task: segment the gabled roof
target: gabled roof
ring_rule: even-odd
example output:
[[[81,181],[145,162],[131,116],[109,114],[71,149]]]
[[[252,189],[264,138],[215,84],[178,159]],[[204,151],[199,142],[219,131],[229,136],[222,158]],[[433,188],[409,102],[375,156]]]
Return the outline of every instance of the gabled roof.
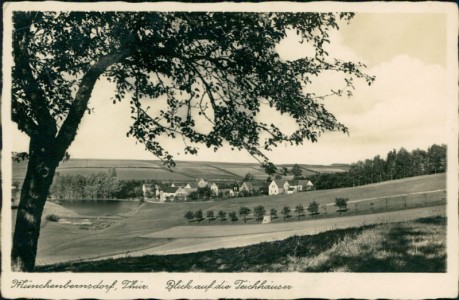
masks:
[[[185,187],[181,186],[177,187],[177,192],[183,192],[181,193],[185,192],[186,192],[186,191]]]
[[[279,188],[280,187],[284,186],[285,183],[289,181],[281,179],[279,180],[273,180],[276,184]]]
[[[167,187],[163,189],[163,192],[168,193],[176,193],[179,188],[177,187]]]
[[[302,180],[296,179],[293,180],[289,181],[290,185],[295,186],[301,185],[300,181]]]
[[[309,185],[309,186],[313,185],[311,181],[309,180],[298,180],[298,185],[302,185],[304,186]]]
[[[152,184],[144,184],[142,185],[146,188],[152,188]]]
[[[250,182],[242,182],[244,183],[240,186],[244,185],[249,189],[253,189],[254,187],[252,183]]]
[[[197,189],[199,187],[197,183],[195,182],[190,182],[192,183],[188,183],[191,189],[192,188],[196,188]]]
[[[209,181],[208,186],[212,186],[213,185],[217,186],[218,189],[218,185],[214,182],[210,182]]]

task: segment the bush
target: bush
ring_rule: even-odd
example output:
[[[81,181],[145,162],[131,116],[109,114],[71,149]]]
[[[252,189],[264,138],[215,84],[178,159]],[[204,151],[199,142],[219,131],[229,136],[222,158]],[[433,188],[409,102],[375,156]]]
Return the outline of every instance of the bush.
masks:
[[[203,218],[203,213],[201,209],[200,209],[194,213],[194,217],[197,221],[201,221]]]
[[[226,212],[225,212],[221,210],[218,212],[218,215],[220,219],[221,223],[226,219]]]
[[[234,222],[238,221],[237,215],[235,211],[233,211],[229,213],[229,216],[231,221]]]
[[[347,210],[347,206],[348,198],[345,198],[339,197],[335,199],[335,206],[336,206],[340,209],[337,211],[345,211]]]
[[[192,222],[190,221],[193,220],[194,216],[194,213],[192,211],[188,211],[184,216],[188,221],[188,222]]]
[[[46,216],[46,220],[53,222],[57,222],[61,219],[60,218],[58,215],[54,214],[50,214]]]
[[[319,205],[314,199],[313,202],[310,203],[307,209],[312,215],[318,214],[319,212]]]
[[[273,218],[277,218],[277,210],[273,208],[270,210],[271,217]]]
[[[210,210],[206,212],[206,216],[209,222],[215,219],[214,215],[214,211],[212,210]]]

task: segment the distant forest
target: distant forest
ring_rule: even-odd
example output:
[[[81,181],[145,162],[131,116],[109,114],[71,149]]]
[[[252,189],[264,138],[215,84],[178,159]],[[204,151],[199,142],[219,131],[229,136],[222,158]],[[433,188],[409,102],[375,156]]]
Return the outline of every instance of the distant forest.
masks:
[[[419,149],[416,149],[410,152],[403,148],[397,151],[394,149],[387,154],[385,159],[377,155],[372,159],[368,159],[351,164],[351,167],[348,172],[338,173],[322,173],[306,177],[313,182],[316,189],[330,189],[356,186],[409,177],[439,173],[445,172],[447,168],[447,148],[445,144],[439,145],[435,144],[429,147],[427,151]]]

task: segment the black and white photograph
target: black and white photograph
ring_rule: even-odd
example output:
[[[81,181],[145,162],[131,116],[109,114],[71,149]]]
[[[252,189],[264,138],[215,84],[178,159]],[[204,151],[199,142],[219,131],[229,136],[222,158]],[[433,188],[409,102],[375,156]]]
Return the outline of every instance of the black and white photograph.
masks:
[[[129,298],[341,298],[429,298],[457,296],[458,240],[458,119],[457,6],[453,3],[212,3],[90,3],[4,3],[2,126],[3,143],[2,164],[2,292],[5,297],[84,298],[124,299]]]

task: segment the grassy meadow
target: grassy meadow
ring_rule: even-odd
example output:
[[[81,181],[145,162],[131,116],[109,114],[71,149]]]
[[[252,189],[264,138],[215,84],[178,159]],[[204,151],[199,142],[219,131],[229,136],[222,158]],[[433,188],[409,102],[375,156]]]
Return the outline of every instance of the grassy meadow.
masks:
[[[278,209],[278,218],[272,222],[295,222],[299,219],[293,211],[296,205],[301,204],[306,208],[309,202],[313,200],[317,201],[321,207],[325,205],[327,212],[320,208],[320,214],[315,216],[305,215],[300,217],[301,220],[364,214],[393,210],[404,209],[404,199],[408,208],[445,204],[445,191],[423,194],[401,195],[426,191],[441,190],[445,188],[445,174],[416,177],[352,188],[306,192],[289,195],[251,197],[245,198],[236,198],[212,202],[156,203],[141,203],[131,212],[122,216],[118,222],[100,230],[91,230],[77,225],[48,222],[41,230],[37,260],[39,264],[47,264],[58,261],[78,260],[129,252],[150,248],[166,243],[167,239],[156,239],[144,238],[145,235],[177,226],[187,226],[191,224],[183,217],[188,210],[195,211],[201,209],[206,216],[206,210],[213,210],[216,214],[220,209],[226,212],[239,211],[240,206],[248,206],[251,210],[258,205],[263,205],[268,212],[272,208]],[[333,205],[335,197],[344,197],[349,199],[348,211],[339,213]],[[228,220],[222,223],[217,220],[210,222],[211,225],[232,226],[245,226],[241,218],[235,224]],[[292,210],[292,217],[284,221],[280,212],[283,206],[289,205]],[[357,212],[351,202],[370,198],[379,198],[372,200],[358,202]],[[208,219],[198,223],[193,221],[191,225],[208,226]],[[247,224],[260,223],[249,216]],[[49,213],[47,204],[44,211],[45,215]]]
[[[38,267],[37,272],[221,272],[446,272],[446,217],[431,217],[418,219],[414,221],[363,226],[356,228],[351,228],[328,231],[314,235],[296,236],[280,241],[269,242],[243,247],[228,249],[220,249],[195,253],[175,255],[132,257],[85,262],[67,263]]]

